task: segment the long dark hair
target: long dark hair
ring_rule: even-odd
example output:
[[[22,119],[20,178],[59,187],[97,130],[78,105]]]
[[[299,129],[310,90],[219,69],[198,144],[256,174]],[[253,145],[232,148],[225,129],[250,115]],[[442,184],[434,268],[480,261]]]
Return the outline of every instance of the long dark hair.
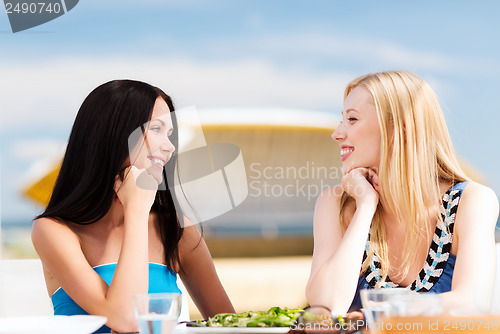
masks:
[[[48,205],[44,212],[36,218],[49,217],[65,223],[90,224],[100,220],[108,212],[115,197],[114,187],[116,175],[123,177],[123,167],[129,155],[128,139],[134,130],[150,121],[156,99],[160,97],[165,101],[170,109],[174,131],[169,139],[178,150],[177,127],[173,103],[170,97],[158,88],[142,82],[130,80],[116,80],[105,83],[93,90],[84,101],[77,114],[69,139],[65,155]],[[174,268],[177,263],[181,269],[178,247],[178,243],[182,235],[182,231],[175,208],[174,200],[167,185],[158,191],[151,210],[157,214],[159,225],[159,230],[164,248],[165,262],[169,268]],[[164,168],[164,182],[172,180],[177,159],[174,154]]]

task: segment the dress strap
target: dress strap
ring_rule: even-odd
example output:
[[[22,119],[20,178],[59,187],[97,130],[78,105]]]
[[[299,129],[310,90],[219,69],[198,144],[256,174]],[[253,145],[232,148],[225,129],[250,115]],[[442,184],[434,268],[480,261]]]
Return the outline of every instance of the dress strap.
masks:
[[[409,289],[422,292],[429,291],[432,287],[439,279],[449,258],[453,236],[454,223],[459,201],[467,182],[461,182],[452,186],[444,195],[440,207],[441,220],[437,224],[426,261],[418,276],[414,282],[406,287]],[[373,255],[367,270],[363,273],[371,287],[375,287],[380,281],[382,276],[380,260],[376,255]],[[384,288],[398,287],[398,284],[393,283],[388,276],[381,286]],[[366,242],[363,260],[363,266],[367,260],[367,256],[370,246],[370,233]]]
[[[445,226],[449,231],[452,237],[453,234],[455,218],[461,196],[468,182],[460,182],[451,187],[445,194],[443,198],[443,204],[440,208],[441,210],[441,214]]]
[[[382,277],[382,273],[380,260],[377,255],[373,254],[371,261],[366,271],[363,273],[367,282],[369,283],[370,287],[374,288],[380,282]],[[398,285],[392,282],[387,275],[385,281],[381,285],[382,288],[391,288],[398,287]],[[367,260],[367,256],[370,248],[370,233],[367,240],[363,257],[363,267]]]
[[[454,224],[459,202],[462,194],[468,182],[460,182],[451,187],[444,195],[440,207],[441,220],[437,224],[426,261],[416,280],[411,284],[411,289],[420,292],[425,292],[429,291],[441,276],[448,260],[450,254],[453,237]]]

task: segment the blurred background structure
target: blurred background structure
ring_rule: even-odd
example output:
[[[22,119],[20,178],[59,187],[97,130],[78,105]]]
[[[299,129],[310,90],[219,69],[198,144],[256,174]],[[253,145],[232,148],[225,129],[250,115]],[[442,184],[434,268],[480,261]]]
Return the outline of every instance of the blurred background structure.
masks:
[[[239,311],[270,306],[305,306],[304,292],[312,251],[312,215],[316,195],[324,188],[339,183],[338,146],[329,138],[339,119],[344,86],[352,79],[368,72],[396,69],[412,70],[431,84],[440,99],[457,153],[473,175],[500,194],[500,157],[498,153],[500,114],[498,99],[500,67],[500,44],[494,42],[500,29],[500,3],[493,0],[472,4],[468,1],[420,1],[416,3],[362,0],[349,2],[317,1],[263,1],[196,0],[182,1],[87,0],[79,2],[71,12],[39,27],[13,34],[5,13],[0,13],[0,133],[1,259],[36,258],[29,236],[31,221],[43,208],[38,202],[48,193],[36,189],[50,189],[79,105],[92,89],[109,80],[121,78],[137,79],[159,86],[172,96],[178,108],[194,105],[199,109],[207,142],[230,142],[240,146],[246,166],[249,196],[237,209],[204,224],[204,232],[224,284]]]

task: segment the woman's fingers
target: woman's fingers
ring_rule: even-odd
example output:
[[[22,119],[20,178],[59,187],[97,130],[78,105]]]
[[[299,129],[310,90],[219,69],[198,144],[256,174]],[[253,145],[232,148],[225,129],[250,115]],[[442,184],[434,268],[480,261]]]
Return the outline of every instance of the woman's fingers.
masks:
[[[147,170],[142,170],[138,176],[137,174],[136,182],[137,186],[141,188],[141,189],[150,190],[157,190],[158,186],[158,183],[154,177],[147,172]]]
[[[357,201],[370,201],[378,202],[379,198],[378,191],[378,175],[372,170],[368,168],[360,167],[353,169],[345,175],[342,179],[342,186],[345,191]]]
[[[154,177],[148,173],[149,172],[145,169],[140,169],[135,166],[132,165],[130,168],[131,175],[133,179],[129,181],[129,182],[133,181],[137,187],[144,190],[155,191],[155,193],[158,188],[158,184]]]
[[[371,168],[367,169],[367,180],[370,182],[377,192],[379,192],[379,180],[378,175],[375,169]]]
[[[144,169],[140,169],[135,166],[131,166],[126,168],[123,175],[123,181],[118,175],[115,181],[115,191],[118,198],[124,207],[128,207],[130,205],[146,210],[150,210],[155,198],[158,187],[158,184],[154,178]]]

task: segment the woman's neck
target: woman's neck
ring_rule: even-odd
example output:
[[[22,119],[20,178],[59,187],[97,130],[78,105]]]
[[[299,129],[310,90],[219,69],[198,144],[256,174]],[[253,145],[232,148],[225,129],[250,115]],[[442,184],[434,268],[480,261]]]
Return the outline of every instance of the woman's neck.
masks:
[[[124,222],[124,211],[123,206],[119,200],[115,198],[112,202],[111,206],[107,213],[106,213],[104,217],[99,220],[103,224],[109,226],[110,228],[122,226]]]

